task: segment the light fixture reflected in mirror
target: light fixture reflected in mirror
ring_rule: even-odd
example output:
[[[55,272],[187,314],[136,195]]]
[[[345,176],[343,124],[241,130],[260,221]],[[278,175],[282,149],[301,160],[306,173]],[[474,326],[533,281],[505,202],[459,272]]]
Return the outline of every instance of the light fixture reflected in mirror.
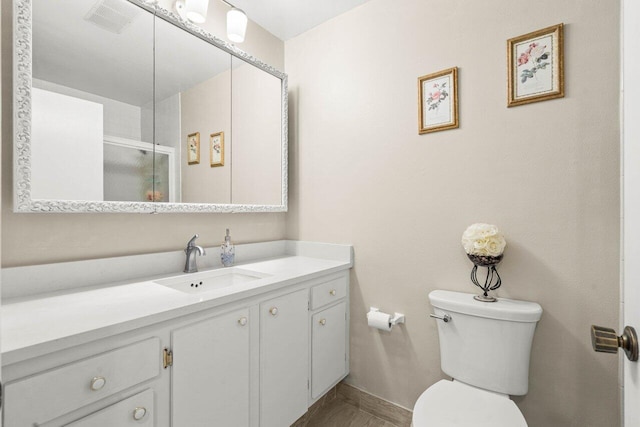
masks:
[[[174,8],[178,14],[183,20],[187,20],[194,23],[204,23],[206,19],[208,6],[208,0],[177,0],[174,4]]]
[[[248,19],[246,15],[242,10],[232,7],[232,9],[227,12],[227,37],[232,41],[237,43],[241,43],[244,41],[246,32],[247,24]]]
[[[180,18],[199,24],[204,23],[206,19],[208,6],[208,0],[178,0],[174,3],[174,7]],[[244,12],[225,0],[220,0],[232,8],[227,12],[227,36],[230,41],[237,43],[242,43],[245,37],[248,19]]]
[[[206,19],[209,0],[185,0],[185,11],[187,19],[195,23],[204,23]]]
[[[185,1],[183,0],[178,0],[174,2],[174,9],[183,20],[187,20],[185,6]]]

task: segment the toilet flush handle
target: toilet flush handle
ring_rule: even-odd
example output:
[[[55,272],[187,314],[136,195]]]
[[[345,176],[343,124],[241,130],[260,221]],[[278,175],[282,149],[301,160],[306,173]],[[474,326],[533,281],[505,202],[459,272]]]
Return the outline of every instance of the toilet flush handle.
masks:
[[[441,320],[442,320],[446,323],[447,323],[452,320],[451,316],[449,314],[439,315],[438,315],[431,313],[429,317]]]

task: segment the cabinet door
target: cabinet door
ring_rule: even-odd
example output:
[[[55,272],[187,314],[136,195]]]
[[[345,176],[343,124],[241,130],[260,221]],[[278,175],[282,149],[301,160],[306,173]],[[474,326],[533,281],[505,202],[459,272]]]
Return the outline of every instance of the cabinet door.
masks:
[[[290,425],[306,412],[308,391],[308,351],[309,346],[308,329],[308,290],[305,289],[264,302],[260,306],[261,347],[260,420],[260,427],[281,427]]]
[[[250,350],[249,317],[249,309],[242,309],[175,330],[172,334],[173,365],[172,370],[172,425],[177,427],[220,426],[229,426],[240,427],[249,425],[249,354]]]
[[[311,361],[312,367],[311,382],[312,398],[314,399],[322,395],[328,388],[332,386],[346,374],[346,303],[344,302],[319,312],[312,316],[312,350]]]

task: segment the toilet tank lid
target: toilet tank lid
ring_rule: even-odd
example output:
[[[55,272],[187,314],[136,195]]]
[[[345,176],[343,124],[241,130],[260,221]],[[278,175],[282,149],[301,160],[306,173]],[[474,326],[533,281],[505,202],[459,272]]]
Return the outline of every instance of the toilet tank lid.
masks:
[[[521,301],[502,298],[498,298],[498,302],[482,302],[474,299],[474,294],[440,290],[434,290],[429,295],[430,302],[433,306],[442,310],[477,316],[487,318],[510,321],[521,322],[537,322],[540,318],[542,313],[542,309],[540,305],[534,302]]]

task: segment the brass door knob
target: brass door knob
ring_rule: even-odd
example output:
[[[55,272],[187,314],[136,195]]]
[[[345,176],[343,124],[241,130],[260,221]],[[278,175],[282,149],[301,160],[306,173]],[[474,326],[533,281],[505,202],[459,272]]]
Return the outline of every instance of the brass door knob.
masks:
[[[629,326],[625,327],[622,335],[618,337],[614,329],[593,325],[591,327],[591,337],[593,349],[597,352],[617,353],[618,348],[622,348],[630,361],[637,361],[639,352],[637,335],[635,329]]]

